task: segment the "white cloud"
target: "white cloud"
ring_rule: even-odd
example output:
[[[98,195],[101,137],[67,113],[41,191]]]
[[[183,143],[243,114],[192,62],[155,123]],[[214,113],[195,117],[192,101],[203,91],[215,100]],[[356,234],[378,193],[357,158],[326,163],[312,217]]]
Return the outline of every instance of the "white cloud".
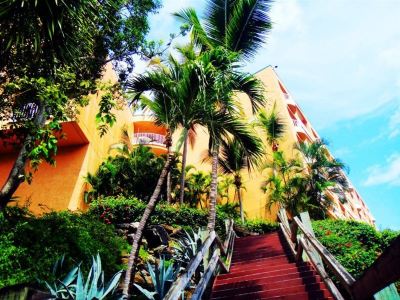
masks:
[[[379,53],[379,57],[380,61],[388,67],[391,68],[397,68],[397,70],[400,66],[400,43],[398,43],[398,44],[388,48],[384,49]]]
[[[386,161],[386,165],[375,165],[371,166],[368,170],[369,174],[367,178],[363,184],[366,186],[372,186],[376,185],[387,184],[396,186],[400,186],[400,154],[397,153],[390,156]]]
[[[273,28],[274,32],[291,32],[295,31],[298,33],[303,33],[305,30],[305,25],[303,21],[303,12],[298,1],[296,0],[286,0],[288,1],[275,2],[272,6],[270,15],[273,23]]]
[[[390,134],[389,132],[389,138],[393,138],[399,135],[400,135],[400,106],[390,118],[389,125]]]
[[[275,24],[267,45],[260,53],[250,69],[255,71],[266,65],[279,65],[278,73],[312,122],[319,128],[332,126],[339,121],[360,117],[375,111],[400,97],[400,92],[396,85],[400,85],[400,44],[400,32],[396,29],[400,14],[400,1],[371,1],[365,6],[362,1],[292,1],[276,1],[273,5],[271,16]]]
[[[252,63],[248,64],[247,70],[256,71],[268,65],[279,65],[278,73],[313,124],[319,129],[330,126],[340,121],[352,119],[369,114],[400,98],[400,56],[400,32],[397,25],[400,18],[400,1],[368,1],[368,6],[362,1],[339,0],[335,1],[313,1],[286,0],[273,2],[270,15],[273,22],[273,27],[266,44]],[[201,16],[203,12],[206,1],[186,0],[165,0],[159,14],[151,17],[151,27],[150,38],[168,40],[169,33],[179,31],[179,22],[170,14],[187,7],[195,7]]]

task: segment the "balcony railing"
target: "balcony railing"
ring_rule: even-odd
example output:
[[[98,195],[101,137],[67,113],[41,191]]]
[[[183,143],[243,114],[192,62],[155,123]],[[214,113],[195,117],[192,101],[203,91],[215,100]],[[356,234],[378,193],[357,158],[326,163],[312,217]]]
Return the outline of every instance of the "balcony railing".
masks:
[[[135,133],[134,136],[133,140],[133,144],[138,144],[149,145],[155,144],[153,145],[165,146],[165,135],[163,135],[155,133]]]
[[[291,119],[293,120],[293,123],[297,128],[298,129],[302,132],[306,134],[310,141],[312,141],[316,140],[316,138],[312,136],[309,132],[309,131],[300,120],[295,119]]]

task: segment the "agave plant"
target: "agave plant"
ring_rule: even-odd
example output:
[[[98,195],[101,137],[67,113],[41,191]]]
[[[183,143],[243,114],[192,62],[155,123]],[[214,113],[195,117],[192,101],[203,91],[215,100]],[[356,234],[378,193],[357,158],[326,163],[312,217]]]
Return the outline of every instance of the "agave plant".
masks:
[[[156,294],[158,299],[163,299],[166,294],[171,286],[171,285],[175,280],[177,276],[180,269],[180,266],[173,263],[168,264],[164,258],[161,258],[158,264],[153,268],[151,264],[147,263],[148,268],[152,281],[154,287],[154,291],[150,291],[144,288],[137,284],[134,284],[141,293],[149,299],[153,300],[157,299],[155,298]]]
[[[96,299],[97,300],[105,299],[108,294],[113,294],[119,282],[121,275],[121,271],[116,272],[107,284],[105,284],[104,277],[104,271],[102,271],[101,259],[98,253],[96,257],[92,257],[92,265],[85,282],[81,271],[80,264],[76,266],[62,279],[57,279],[55,283],[50,284],[46,281],[45,283],[51,295],[56,299],[92,300]],[[55,263],[53,270],[53,274],[56,274],[57,270],[63,266],[64,257],[63,257]]]
[[[197,254],[202,244],[201,233],[200,227],[196,233],[192,230],[191,234],[185,230],[185,235],[180,238],[175,240],[176,244],[174,247],[176,260],[180,262],[184,265],[190,262],[193,257]]]

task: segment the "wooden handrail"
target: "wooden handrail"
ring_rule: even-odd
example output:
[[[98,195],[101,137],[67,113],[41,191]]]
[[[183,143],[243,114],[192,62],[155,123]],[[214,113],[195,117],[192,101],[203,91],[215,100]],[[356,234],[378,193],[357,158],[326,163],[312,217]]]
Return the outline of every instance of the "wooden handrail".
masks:
[[[294,217],[294,222],[302,232],[304,236],[313,247],[321,256],[324,261],[330,268],[335,274],[347,290],[351,293],[350,286],[354,284],[355,280],[353,277],[336,259],[316,238],[309,233],[298,218],[299,217]]]
[[[163,299],[167,300],[178,299],[185,288],[189,282],[194,273],[202,261],[204,256],[208,251],[215,239],[216,235],[215,231],[212,231],[203,244],[200,250],[197,254],[190,262],[186,270],[172,285],[168,292]]]
[[[320,263],[316,262],[312,259],[310,259],[310,261],[328,287],[328,288],[334,296],[336,300],[344,300],[344,299],[340,292],[327,273],[323,267]],[[302,237],[299,240],[299,246],[298,255],[301,259],[301,253],[303,249],[306,253],[308,257],[312,257],[312,251]]]
[[[327,249],[311,234],[303,224],[298,217],[294,217],[291,226],[289,224],[285,210],[281,209],[278,213],[278,217],[280,221],[280,226],[283,234],[290,247],[293,254],[297,260],[302,260],[303,251],[305,251],[311,263],[322,278],[336,300],[343,300],[344,298],[326,272],[321,262],[316,256],[315,251],[319,254],[328,267],[333,271],[345,288],[351,295],[351,288],[355,281],[355,280]],[[299,230],[303,235],[303,237],[298,237]]]
[[[342,285],[353,299],[358,300],[370,299],[375,294],[400,278],[400,270],[398,266],[400,265],[400,236],[395,240],[390,247],[386,249],[382,255],[371,265],[357,281],[318,240],[310,231],[298,217],[294,217],[291,226],[289,224],[285,210],[281,209],[278,213],[279,223],[282,232],[296,260],[301,260],[304,251],[315,269],[323,279],[335,299],[339,300],[343,300],[343,297],[325,270],[322,261],[323,261],[330,270],[335,274]],[[308,215],[303,215],[302,219],[307,220]],[[297,235],[299,231],[303,236]]]
[[[229,272],[231,259],[233,251],[233,246],[235,235],[233,228],[233,220],[229,220],[229,223],[227,227],[227,235],[223,244],[215,231],[212,231],[203,243],[199,251],[193,259],[189,263],[184,273],[174,282],[166,295],[165,294],[164,300],[177,300],[182,294],[189,283],[193,275],[214,243],[218,246],[214,251],[212,256],[208,263],[207,267],[198,284],[191,299],[195,300],[201,298],[213,275],[218,265],[220,265],[225,272]],[[228,256],[225,263],[221,258],[221,252],[224,256]]]
[[[400,236],[398,236],[391,244],[377,259],[363,274],[355,283],[351,288],[355,299],[368,299],[381,290],[400,278]]]

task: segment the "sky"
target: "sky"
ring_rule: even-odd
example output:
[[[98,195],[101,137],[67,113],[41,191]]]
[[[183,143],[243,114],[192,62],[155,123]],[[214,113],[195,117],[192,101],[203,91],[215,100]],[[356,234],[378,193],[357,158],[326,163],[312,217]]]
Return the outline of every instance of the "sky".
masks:
[[[378,229],[390,228],[400,231],[400,30],[398,25],[400,21],[400,0],[331,0],[274,0],[270,14],[273,24],[273,29],[267,38],[265,46],[245,69],[254,72],[269,65],[278,66],[276,70],[295,101],[298,103],[321,137],[329,141],[329,148],[334,156],[344,161],[350,170],[349,177],[370,209],[376,220]],[[152,16],[150,20],[151,28],[149,39],[168,41],[169,33],[178,32],[180,24],[171,14],[184,8],[193,7],[201,14],[205,6],[205,1],[183,0],[165,0],[159,14]],[[137,70],[143,69],[145,63],[139,64]]]

